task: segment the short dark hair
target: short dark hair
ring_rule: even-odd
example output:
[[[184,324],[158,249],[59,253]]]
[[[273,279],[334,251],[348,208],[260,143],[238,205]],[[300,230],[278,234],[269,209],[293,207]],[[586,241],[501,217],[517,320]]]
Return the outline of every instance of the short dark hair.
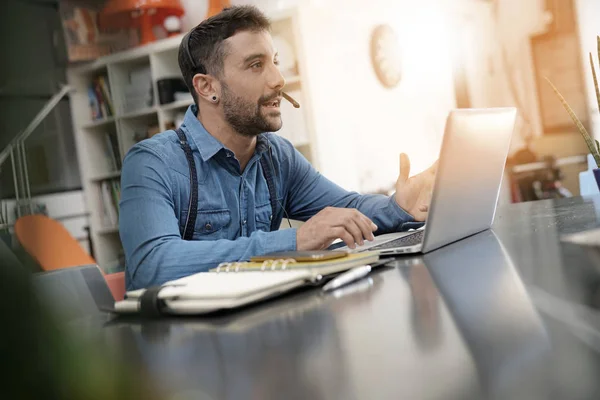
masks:
[[[183,39],[179,47],[178,58],[179,66],[186,84],[197,105],[198,101],[193,84],[193,78],[195,74],[200,73],[209,74],[220,77],[223,70],[223,63],[226,55],[225,40],[240,31],[271,31],[271,22],[260,10],[253,6],[246,5],[226,8],[221,12],[205,20],[192,29]]]

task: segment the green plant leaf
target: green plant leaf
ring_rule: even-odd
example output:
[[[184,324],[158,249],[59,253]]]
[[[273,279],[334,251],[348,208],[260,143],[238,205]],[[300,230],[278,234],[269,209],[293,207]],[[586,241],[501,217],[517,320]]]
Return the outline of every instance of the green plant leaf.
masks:
[[[591,137],[581,122],[572,109],[558,90],[546,76],[545,78],[552,88],[558,97],[562,104],[565,109],[568,113],[580,132],[584,139],[589,149],[595,160],[597,167],[600,167],[600,152],[593,142]]]

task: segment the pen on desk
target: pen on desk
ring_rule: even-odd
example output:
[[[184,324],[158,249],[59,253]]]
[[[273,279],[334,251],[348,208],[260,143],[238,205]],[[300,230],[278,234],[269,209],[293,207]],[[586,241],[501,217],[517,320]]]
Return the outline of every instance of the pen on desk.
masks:
[[[369,274],[372,269],[370,265],[364,265],[366,266],[356,267],[351,269],[341,274],[323,286],[323,291],[327,291],[334,290],[347,284],[362,278]]]

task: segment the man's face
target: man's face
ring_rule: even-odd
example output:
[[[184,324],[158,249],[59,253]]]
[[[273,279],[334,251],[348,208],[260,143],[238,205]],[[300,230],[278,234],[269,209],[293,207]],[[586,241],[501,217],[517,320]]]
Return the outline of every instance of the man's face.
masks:
[[[224,59],[223,76],[221,80],[221,100],[223,107],[225,120],[239,133],[246,136],[255,136],[264,132],[274,132],[281,129],[282,123],[280,108],[281,98],[281,90],[285,81],[278,68],[277,55],[274,50],[271,35],[267,32],[257,32],[241,31],[226,40],[226,55]]]

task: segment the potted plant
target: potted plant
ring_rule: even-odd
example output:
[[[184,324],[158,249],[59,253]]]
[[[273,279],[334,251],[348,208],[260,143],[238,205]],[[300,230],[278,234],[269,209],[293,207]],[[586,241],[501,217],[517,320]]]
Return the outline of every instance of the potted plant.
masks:
[[[572,109],[558,90],[546,76],[545,78],[551,86],[553,90],[557,95],[563,106],[570,116],[586,142],[588,148],[596,163],[596,168],[593,169],[594,176],[599,189],[600,189],[600,144],[597,140],[593,140],[581,122]],[[599,110],[600,112],[600,91],[596,74],[593,58],[590,51],[589,57],[598,105]],[[600,35],[597,38],[598,56],[600,62]]]

